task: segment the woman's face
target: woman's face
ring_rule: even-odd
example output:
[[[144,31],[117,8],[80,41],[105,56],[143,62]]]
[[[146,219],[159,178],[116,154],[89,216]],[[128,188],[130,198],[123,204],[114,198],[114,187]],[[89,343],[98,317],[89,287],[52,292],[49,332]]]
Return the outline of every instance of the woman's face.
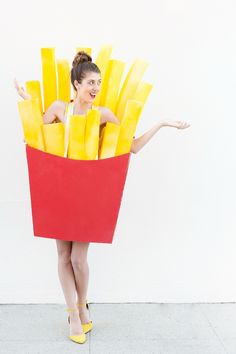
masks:
[[[79,97],[83,100],[87,102],[93,102],[95,98],[100,90],[101,80],[101,75],[98,73],[92,72],[88,72],[85,77],[80,84],[76,81],[74,83],[76,87]]]

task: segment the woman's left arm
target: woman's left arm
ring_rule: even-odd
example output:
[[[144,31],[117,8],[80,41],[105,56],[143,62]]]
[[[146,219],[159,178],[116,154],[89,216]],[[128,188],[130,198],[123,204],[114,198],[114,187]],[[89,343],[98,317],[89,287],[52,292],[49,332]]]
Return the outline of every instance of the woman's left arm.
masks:
[[[174,127],[180,129],[184,129],[189,127],[190,125],[189,123],[181,121],[177,121],[165,120],[166,121],[161,121],[158,123],[156,125],[141,136],[135,139],[134,137],[130,150],[132,153],[136,153],[143,148],[143,147],[162,127]],[[102,124],[106,122],[112,122],[120,125],[120,121],[118,119],[110,109],[103,107],[102,106],[101,123]]]
[[[190,125],[189,123],[181,121],[160,121],[160,122],[155,125],[155,126],[139,137],[133,140],[131,148],[131,152],[136,153],[143,148],[144,144],[145,146],[149,140],[163,127],[174,127],[180,129],[185,129],[189,127]]]

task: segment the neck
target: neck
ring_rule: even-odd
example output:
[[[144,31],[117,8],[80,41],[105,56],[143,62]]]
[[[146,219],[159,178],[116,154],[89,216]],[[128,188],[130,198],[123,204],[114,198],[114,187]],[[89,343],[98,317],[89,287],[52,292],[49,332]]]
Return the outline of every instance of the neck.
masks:
[[[81,100],[79,97],[76,97],[74,100],[74,112],[82,113],[82,112],[86,113],[88,109],[91,109],[92,107],[92,103]]]

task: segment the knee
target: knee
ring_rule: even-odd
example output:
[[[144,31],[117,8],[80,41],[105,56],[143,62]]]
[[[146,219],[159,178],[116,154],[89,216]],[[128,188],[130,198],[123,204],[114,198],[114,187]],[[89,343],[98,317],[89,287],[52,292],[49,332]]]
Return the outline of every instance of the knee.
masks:
[[[73,256],[71,257],[71,261],[73,268],[74,268],[79,271],[83,271],[86,270],[88,265],[86,260],[85,259],[75,258]]]
[[[64,252],[60,252],[58,255],[58,261],[60,264],[64,264],[66,265],[70,263],[71,261],[71,256],[70,252],[66,251]]]

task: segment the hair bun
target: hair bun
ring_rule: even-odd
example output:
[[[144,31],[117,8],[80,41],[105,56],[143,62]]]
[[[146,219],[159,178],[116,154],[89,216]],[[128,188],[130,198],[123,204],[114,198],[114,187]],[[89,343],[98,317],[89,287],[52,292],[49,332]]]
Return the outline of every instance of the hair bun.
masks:
[[[72,63],[73,68],[74,67],[81,63],[89,61],[90,62],[92,62],[92,58],[89,54],[84,51],[79,51],[76,55]]]

